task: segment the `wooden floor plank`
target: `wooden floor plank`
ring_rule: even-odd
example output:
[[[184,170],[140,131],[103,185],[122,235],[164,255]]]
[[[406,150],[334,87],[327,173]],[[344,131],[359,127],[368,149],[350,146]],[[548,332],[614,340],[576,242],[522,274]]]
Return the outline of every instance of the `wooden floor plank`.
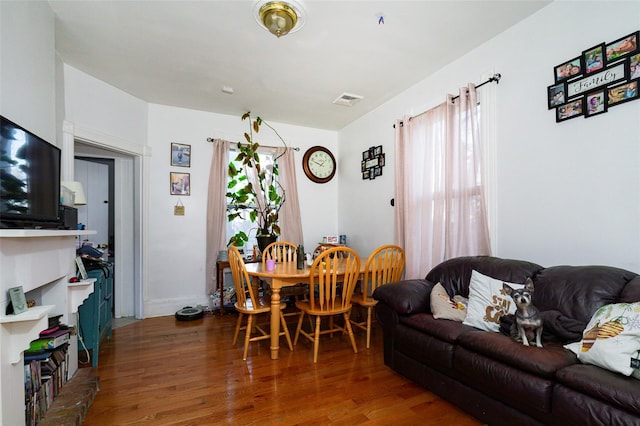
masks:
[[[281,339],[280,360],[270,360],[269,341],[251,342],[247,361],[242,361],[243,340],[239,338],[235,346],[231,346],[236,316],[231,314],[223,316],[208,316],[198,321],[180,322],[171,317],[152,318],[132,323],[114,330],[112,339],[100,345],[100,360],[97,373],[100,377],[100,389],[85,419],[85,425],[307,425],[480,425],[475,419],[384,366],[382,352],[382,332],[378,327],[373,331],[371,349],[365,349],[365,332],[356,332],[358,353],[354,354],[346,336],[322,336],[318,362],[314,365],[311,343],[300,340],[292,353]],[[289,326],[291,331],[295,330],[295,317]]]

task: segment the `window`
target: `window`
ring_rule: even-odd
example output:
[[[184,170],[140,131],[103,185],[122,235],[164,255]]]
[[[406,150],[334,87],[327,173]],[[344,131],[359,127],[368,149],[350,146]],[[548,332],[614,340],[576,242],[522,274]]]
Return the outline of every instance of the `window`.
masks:
[[[241,231],[245,233],[249,237],[249,241],[245,245],[244,249],[246,253],[252,253],[254,245],[257,245],[256,235],[257,233],[258,224],[250,221],[249,216],[248,209],[244,209],[244,213],[243,213],[232,221],[227,221],[226,236],[227,234],[227,241],[235,234]],[[274,154],[271,152],[259,153],[261,165],[266,168],[268,174],[272,169]],[[239,150],[232,148],[230,150],[229,157],[239,169],[242,163],[233,161],[237,157]],[[228,214],[233,206],[227,204],[226,209]],[[267,179],[271,179],[269,175]]]

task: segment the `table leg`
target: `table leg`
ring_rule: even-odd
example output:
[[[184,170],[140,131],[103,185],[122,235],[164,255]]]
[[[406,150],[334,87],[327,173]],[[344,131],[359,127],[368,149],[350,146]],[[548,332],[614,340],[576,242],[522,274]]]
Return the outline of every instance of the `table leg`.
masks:
[[[271,359],[278,359],[279,355],[279,350],[280,314],[280,293],[281,285],[276,285],[274,279],[272,283],[271,302],[271,311],[270,334],[270,339]]]
[[[223,273],[224,269],[225,268],[221,267],[220,263],[216,263],[217,283],[220,299],[220,307],[219,312],[221,316],[224,314],[224,278]]]

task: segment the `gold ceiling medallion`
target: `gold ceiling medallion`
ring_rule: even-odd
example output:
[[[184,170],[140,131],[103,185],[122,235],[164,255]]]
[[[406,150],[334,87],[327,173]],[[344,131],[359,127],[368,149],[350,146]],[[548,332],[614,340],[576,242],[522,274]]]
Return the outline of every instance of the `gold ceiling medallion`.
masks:
[[[257,3],[255,8],[256,14],[256,19],[258,23],[270,32],[278,37],[294,32],[300,29],[304,22],[304,18],[299,4],[291,1],[266,1],[262,0]]]

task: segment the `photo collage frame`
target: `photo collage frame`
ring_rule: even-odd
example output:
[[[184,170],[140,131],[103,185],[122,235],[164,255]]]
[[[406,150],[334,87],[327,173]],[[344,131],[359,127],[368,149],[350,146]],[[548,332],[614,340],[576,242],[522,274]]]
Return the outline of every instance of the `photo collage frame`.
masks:
[[[361,166],[362,180],[372,180],[382,175],[382,169],[385,164],[385,155],[382,150],[382,145],[377,146],[373,146],[366,150],[362,154]]]
[[[555,110],[556,122],[561,122],[581,116],[587,118],[608,112],[610,107],[619,105],[639,98],[638,86],[640,81],[640,50],[638,44],[640,37],[640,31],[636,31],[609,43],[600,43],[583,51],[581,55],[563,62],[553,68],[554,83],[547,87],[548,109]]]

